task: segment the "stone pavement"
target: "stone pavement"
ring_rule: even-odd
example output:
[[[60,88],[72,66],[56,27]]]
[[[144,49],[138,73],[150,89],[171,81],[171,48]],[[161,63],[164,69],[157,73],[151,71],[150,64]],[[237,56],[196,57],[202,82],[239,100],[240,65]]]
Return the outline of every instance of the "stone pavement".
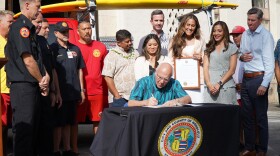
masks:
[[[269,127],[269,143],[267,156],[280,156],[280,109],[279,104],[275,103],[273,103],[269,105],[268,115]]]

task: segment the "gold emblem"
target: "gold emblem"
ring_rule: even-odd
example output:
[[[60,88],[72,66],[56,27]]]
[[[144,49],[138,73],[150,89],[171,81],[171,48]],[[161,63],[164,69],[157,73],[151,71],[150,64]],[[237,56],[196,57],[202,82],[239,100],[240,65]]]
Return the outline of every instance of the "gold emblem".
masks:
[[[183,86],[187,86],[187,82],[183,82]]]
[[[65,27],[67,27],[68,26],[66,22],[62,22],[62,26]]]
[[[97,49],[96,48],[93,52],[93,56],[95,57],[99,57],[100,55],[100,51]]]

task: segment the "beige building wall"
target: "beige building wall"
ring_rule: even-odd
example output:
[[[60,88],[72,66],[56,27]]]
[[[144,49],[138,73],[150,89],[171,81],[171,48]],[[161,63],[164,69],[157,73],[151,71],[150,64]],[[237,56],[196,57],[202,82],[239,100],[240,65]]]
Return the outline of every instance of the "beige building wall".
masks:
[[[279,0],[269,1],[270,4],[269,5],[270,11],[269,9],[270,17],[270,30],[273,36],[275,41],[277,41],[280,37],[280,19],[279,21],[280,14],[279,10],[280,6],[280,2]]]
[[[5,0],[0,0],[0,10],[5,10]]]
[[[245,27],[247,30],[247,12],[252,6],[252,5],[251,1],[247,0],[230,0],[230,2],[234,3],[239,4],[239,8],[238,6],[235,10],[231,9],[219,9],[219,16],[220,14],[219,20],[221,20],[227,23],[228,26],[230,31],[235,27],[233,26],[239,25]]]
[[[99,36],[115,36],[116,31],[121,30],[119,29],[124,29],[128,30],[132,34],[134,42],[134,48],[137,48],[140,40],[143,36],[147,35],[152,29],[152,27],[150,23],[150,16],[151,12],[156,9],[132,9],[130,10],[103,10],[99,11]],[[167,32],[167,29],[166,24],[167,20],[165,17],[165,20],[164,31]],[[162,10],[166,16],[167,14],[167,9],[162,9]]]
[[[280,14],[279,10],[280,6],[280,1],[276,0],[277,1],[269,1],[269,7],[270,25],[270,31],[272,34],[274,38],[275,42],[275,47],[277,42],[280,37],[280,22],[279,18]],[[277,91],[277,82],[275,78],[276,77],[274,77],[270,85],[271,86],[269,92],[269,101],[272,103],[279,103],[279,101]]]
[[[98,19],[99,27],[99,36],[114,36],[114,34],[116,30],[117,20],[118,22],[117,15],[117,11],[113,10],[107,10],[105,11],[98,11],[98,15],[99,15]]]

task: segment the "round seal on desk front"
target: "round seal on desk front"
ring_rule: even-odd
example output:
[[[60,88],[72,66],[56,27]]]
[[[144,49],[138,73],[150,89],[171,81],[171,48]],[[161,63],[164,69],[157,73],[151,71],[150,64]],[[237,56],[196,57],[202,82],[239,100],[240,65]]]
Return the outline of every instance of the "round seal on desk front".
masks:
[[[202,128],[199,122],[194,118],[190,116],[182,116],[176,118],[172,120],[165,126],[160,134],[158,141],[158,150],[160,155],[163,156],[190,156],[195,154],[195,153],[199,148],[201,144],[203,137],[203,133]]]

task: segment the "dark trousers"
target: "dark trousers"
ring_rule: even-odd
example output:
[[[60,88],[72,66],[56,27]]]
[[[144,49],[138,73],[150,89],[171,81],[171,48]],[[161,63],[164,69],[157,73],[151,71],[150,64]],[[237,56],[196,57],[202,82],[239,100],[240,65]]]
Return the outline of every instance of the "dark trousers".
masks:
[[[44,156],[53,155],[53,139],[54,121],[54,108],[51,107],[51,101],[50,96],[41,96],[41,104],[42,110],[41,108],[40,123],[39,129],[38,144],[38,152],[39,156]]]
[[[259,96],[257,95],[257,91],[262,82],[263,78],[263,75],[252,78],[243,78],[241,91],[242,103],[241,111],[244,129],[245,143],[245,149],[250,150],[250,151],[255,150],[261,152],[267,152],[268,140],[268,119],[267,115],[268,103],[268,87],[266,92],[263,96]],[[256,131],[255,122],[257,123],[257,127],[259,131],[259,145],[255,145],[256,139]]]
[[[22,83],[12,83],[11,85],[10,92],[11,104],[13,112],[13,119],[12,123],[13,125],[12,129],[13,133],[14,152],[14,156],[31,156],[35,155],[36,151],[37,143],[36,144],[37,136],[38,126],[40,110],[40,92],[39,88],[38,83],[26,83],[20,82]]]
[[[3,156],[7,156],[7,152],[8,146],[7,147],[8,141],[8,126],[2,126],[2,136],[3,150]]]
[[[117,99],[113,98],[113,102],[109,104],[109,107],[122,107],[129,101],[124,98]]]

